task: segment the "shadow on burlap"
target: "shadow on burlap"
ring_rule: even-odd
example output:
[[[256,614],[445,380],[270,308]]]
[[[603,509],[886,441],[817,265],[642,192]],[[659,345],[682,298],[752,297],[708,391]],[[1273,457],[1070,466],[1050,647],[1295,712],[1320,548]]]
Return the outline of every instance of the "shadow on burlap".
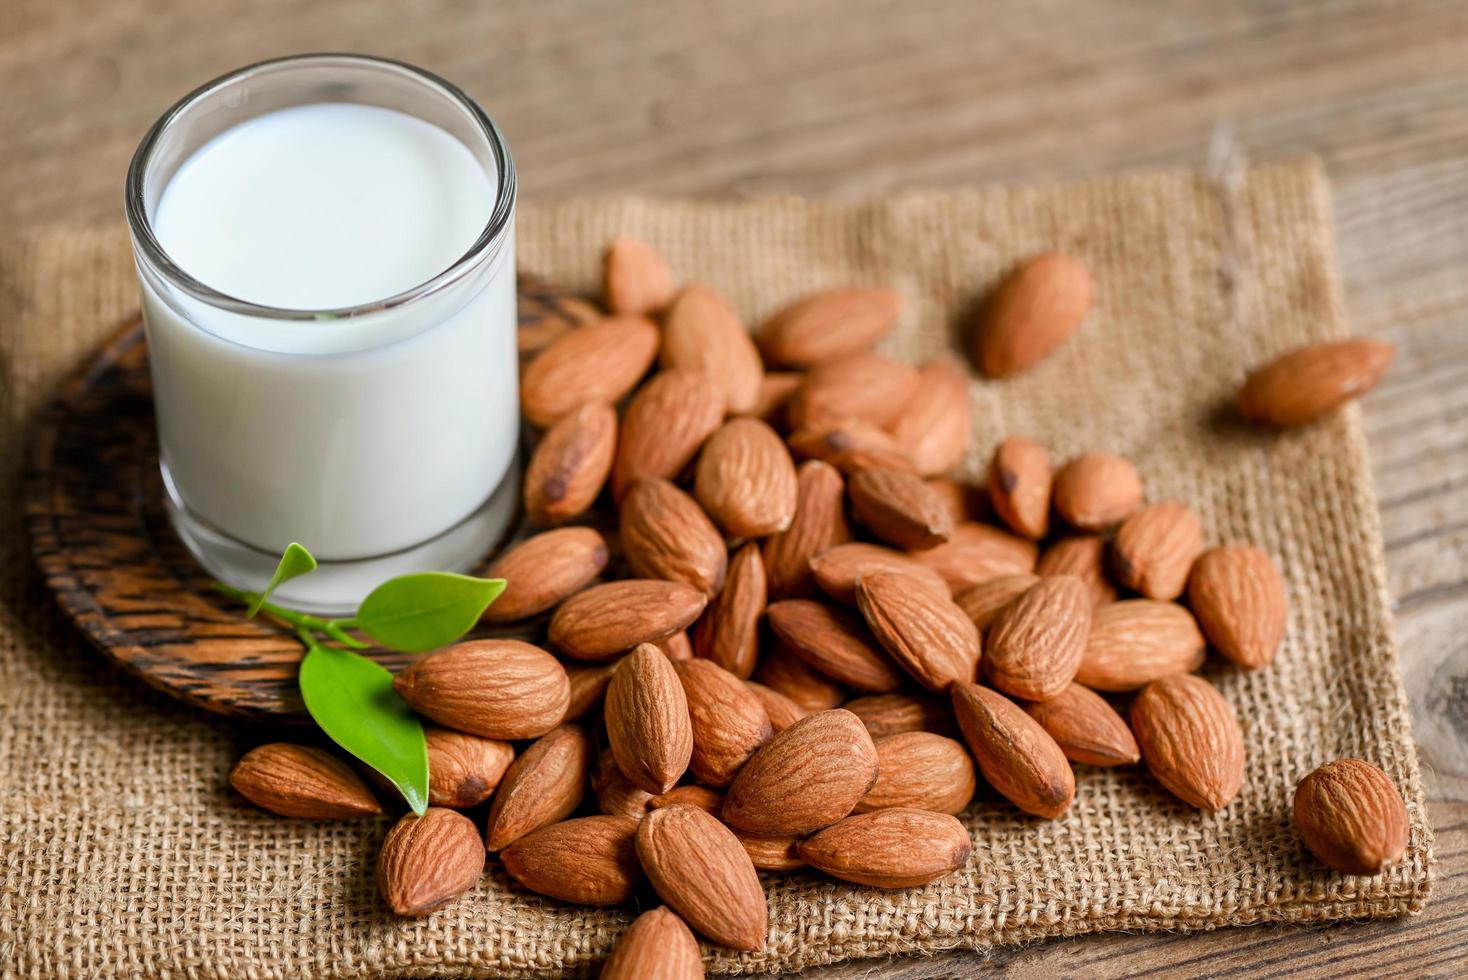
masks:
[[[711,949],[710,972],[790,969],[849,958],[972,947],[1104,930],[1208,929],[1224,925],[1393,916],[1421,909],[1430,885],[1430,836],[1392,637],[1375,502],[1355,408],[1307,432],[1272,437],[1235,428],[1220,409],[1249,365],[1282,349],[1343,334],[1324,179],[1313,162],[1257,168],[1227,187],[1194,174],[1160,173],[1057,186],[918,194],[864,202],[773,200],[739,204],[607,199],[521,207],[520,265],[580,289],[595,285],[600,247],[616,231],[655,242],[680,276],[723,288],[751,322],[799,292],[853,281],[895,285],[907,306],[887,352],[916,361],[949,348],[960,314],[1018,257],[1057,245],[1085,257],[1099,280],[1099,305],[1083,330],[1041,366],[1015,381],[972,383],[976,430],[970,475],[1005,433],[1038,437],[1060,458],[1087,449],[1118,450],[1137,461],[1152,499],[1175,497],[1198,508],[1211,541],[1248,539],[1277,556],[1290,585],[1289,631],[1276,665],[1254,675],[1215,666],[1208,671],[1241,717],[1249,761],[1242,795],[1221,814],[1200,814],[1170,799],[1141,770],[1080,770],[1074,808],[1054,823],[1025,819],[987,791],[967,816],[977,846],[967,868],[927,887],[893,892],[857,889],[805,873],[766,879],[771,913],[768,951],[752,957]],[[89,347],[137,304],[129,255],[121,230],[53,235],[5,253],[0,268],[0,345],[4,511],[0,566],[0,969],[21,976],[293,977],[587,975],[633,913],[568,907],[515,889],[495,866],[471,896],[421,922],[386,915],[372,884],[371,864],[388,822],[310,823],[272,819],[228,792],[224,775],[242,750],[270,735],[179,706],[116,669],[74,635],[29,565],[15,486],[27,420]],[[1292,785],[1312,767],[1344,754],[1377,762],[1405,792],[1413,822],[1407,859],[1376,879],[1334,876],[1305,854],[1288,823]]]

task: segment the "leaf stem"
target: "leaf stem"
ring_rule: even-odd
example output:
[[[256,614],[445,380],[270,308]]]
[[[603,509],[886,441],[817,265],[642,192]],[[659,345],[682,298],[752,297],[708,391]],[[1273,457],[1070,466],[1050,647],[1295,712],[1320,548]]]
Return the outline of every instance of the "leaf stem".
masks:
[[[311,630],[325,634],[349,645],[364,646],[360,642],[346,635],[338,623],[329,622],[318,617],[282,607],[264,600],[259,606],[260,611],[297,627],[298,631]],[[213,582],[212,587],[222,594],[248,604],[259,602],[261,594],[234,588],[219,582]]]

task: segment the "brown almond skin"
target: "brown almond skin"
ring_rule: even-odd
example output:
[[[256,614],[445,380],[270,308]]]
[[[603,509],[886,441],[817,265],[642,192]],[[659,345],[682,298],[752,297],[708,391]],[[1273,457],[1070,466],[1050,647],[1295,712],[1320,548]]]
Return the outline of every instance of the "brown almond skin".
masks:
[[[1035,543],[987,524],[970,522],[956,525],[947,541],[934,547],[912,553],[912,557],[939,574],[954,593],[1001,576],[1026,573],[1033,570],[1036,560],[1037,549]]]
[[[849,814],[875,783],[878,773],[877,753],[869,733],[856,716],[840,708],[812,714],[771,738],[743,767],[727,791],[722,819],[732,827],[750,834],[769,836],[799,835],[824,827]]]
[[[595,906],[622,904],[631,900],[643,874],[636,852],[636,838],[639,821],[627,816],[596,815],[557,822],[525,835],[503,850],[499,858],[507,873],[528,889],[563,901]]]
[[[859,717],[875,741],[898,733],[923,731],[955,738],[959,733],[948,699],[929,695],[895,692],[886,694],[869,695],[849,701],[843,707]]]
[[[691,640],[688,633],[685,629],[672,634],[665,638],[654,643],[670,661],[676,662],[691,659],[694,655]]]
[[[1024,812],[1047,819],[1055,819],[1069,808],[1074,796],[1074,776],[1069,762],[1060,747],[1042,727],[1019,707],[999,693],[972,683],[954,684],[951,694],[954,711],[966,742],[973,753],[982,774],[991,785]]]
[[[640,914],[618,938],[609,957],[602,966],[599,980],[703,980],[705,973],[697,940],[683,920],[664,905]]]
[[[657,355],[661,335],[655,324],[641,316],[614,316],[570,331],[552,344],[524,369],[521,380],[521,406],[525,418],[538,427],[547,428],[586,402],[599,401],[615,403],[628,393],[647,372]]]
[[[315,747],[281,743],[269,743],[250,750],[239,760],[229,774],[229,782],[244,797],[261,808],[282,816],[315,819],[348,819],[382,813],[382,807],[366,784],[349,765],[327,751]]]
[[[494,796],[488,817],[485,843],[489,852],[499,851],[527,833],[564,819],[576,810],[583,798],[593,756],[592,741],[586,730],[577,725],[568,724],[555,729],[526,748],[511,765]]]
[[[983,583],[966,588],[955,595],[955,601],[982,632],[988,629],[1000,614],[1012,603],[1040,581],[1040,577],[1028,572],[995,578]],[[1086,596],[1090,602],[1089,590]]]
[[[907,454],[899,450],[881,450],[874,448],[855,448],[833,453],[826,460],[847,478],[862,470],[878,468],[893,469],[916,474],[916,468]]]
[[[839,602],[849,605],[856,605],[856,583],[860,577],[879,572],[903,573],[920,586],[942,594],[948,594],[948,585],[940,574],[913,557],[886,547],[865,542],[849,542],[827,549],[812,559],[810,565],[813,579],[823,593]]]
[[[897,663],[920,684],[930,690],[942,692],[952,683],[974,680],[981,653],[980,634],[972,622],[950,598],[913,585],[911,578],[895,573],[872,573],[859,579],[856,590],[858,607],[871,632]]]
[[[695,496],[706,512],[731,538],[758,538],[786,530],[793,519],[798,496],[796,470],[788,450],[773,429],[758,419],[742,417],[728,421],[708,439],[699,458],[695,474]]]
[[[497,624],[517,621],[540,614],[586,586],[605,569],[609,556],[606,542],[596,530],[584,527],[566,527],[540,533],[522,541],[498,557],[485,573],[488,578],[503,578],[507,584],[505,589],[484,614],[483,621]]]
[[[875,740],[879,764],[878,780],[855,808],[858,813],[897,807],[911,807],[951,814],[960,813],[967,807],[974,793],[976,784],[973,762],[966,747],[953,739],[923,731],[894,734]]]
[[[1078,328],[1093,304],[1094,284],[1089,268],[1079,259],[1054,251],[1028,259],[1008,275],[990,299],[974,336],[973,357],[981,372],[990,377],[1006,377],[1023,373],[1049,354]]]
[[[1410,836],[1409,817],[1401,793],[1386,774],[1375,766],[1358,759],[1342,758],[1323,765],[1305,777],[1296,788],[1293,807],[1293,822],[1307,846],[1323,863],[1342,874],[1376,875],[1403,857]]]
[[[1194,562],[1205,549],[1201,523],[1192,510],[1174,501],[1165,501],[1144,508],[1122,523],[1112,543],[1112,564],[1119,582],[1124,586],[1149,598],[1164,600],[1176,599],[1183,593]]]
[[[1057,539],[1041,554],[1034,571],[1042,577],[1056,575],[1076,575],[1085,582],[1095,608],[1117,600],[1117,590],[1108,577],[1105,558],[1107,544],[1104,538],[1096,535],[1080,535]]]
[[[931,477],[926,481],[942,499],[955,525],[976,521],[989,512],[990,508],[982,488],[972,486],[947,477]]]
[[[644,869],[657,894],[693,928],[719,944],[738,950],[758,951],[764,948],[769,919],[765,896],[752,862],[733,832],[716,818],[696,806],[676,805],[651,811],[639,824],[636,845]]]
[[[1285,630],[1287,604],[1284,581],[1269,555],[1259,549],[1243,545],[1225,545],[1206,551],[1194,564],[1188,586],[1189,604],[1210,644],[1233,663],[1248,669],[1260,669],[1274,660]]]
[[[473,821],[451,809],[429,807],[422,817],[410,813],[401,818],[387,834],[378,857],[376,875],[379,890],[393,912],[400,916],[421,917],[445,905],[475,886],[482,873],[485,862],[485,853]]]
[[[1257,424],[1285,428],[1305,425],[1315,421],[1349,401],[1361,396],[1378,384],[1395,357],[1395,346],[1366,338],[1327,343],[1295,349],[1251,372],[1239,392],[1237,402],[1241,413],[1248,420]]]
[[[883,427],[891,423],[916,392],[919,382],[918,371],[912,366],[868,351],[819,365],[807,373],[802,386],[792,398],[788,409],[792,422],[799,427],[855,418]]]
[[[1148,769],[1168,791],[1190,805],[1205,810],[1221,810],[1235,798],[1242,783],[1244,768],[1243,736],[1232,707],[1208,681],[1190,674],[1176,674],[1150,683],[1139,693],[1131,708],[1131,727]]]
[[[1205,642],[1197,624],[1187,609],[1173,603],[1147,599],[1134,599],[1109,604],[1094,611],[1085,649],[1074,679],[1085,686],[1101,691],[1120,692],[1135,690],[1163,677],[1197,670],[1205,658]]]
[[[616,662],[589,665],[573,664],[565,666],[570,685],[570,699],[565,717],[565,721],[574,721],[584,717],[601,706]]]
[[[434,726],[425,726],[429,768],[428,798],[430,805],[459,809],[475,806],[485,801],[495,790],[514,758],[514,748],[509,742],[481,737]]]
[[[675,299],[664,317],[660,361],[664,368],[685,368],[701,372],[725,393],[729,412],[740,415],[753,413],[758,403],[764,371],[760,355],[737,313],[717,290],[702,284],[693,284],[684,288]]]
[[[578,297],[568,295],[539,277],[522,272],[517,275],[518,296],[521,314],[517,331],[517,346],[521,365],[528,364],[547,347],[566,333],[585,324],[602,318],[603,312],[592,304]]]
[[[786,696],[808,712],[820,711],[835,707],[847,700],[848,690],[833,679],[812,669],[782,645],[777,645],[764,651],[759,658],[752,679]]]
[[[636,577],[683,582],[712,597],[722,588],[727,570],[727,553],[722,536],[693,498],[667,480],[650,478],[636,481],[622,499],[620,511],[620,538],[625,558]]]
[[[711,661],[696,658],[677,665],[676,674],[682,684],[692,728],[692,772],[700,782],[716,787],[727,786],[746,762],[772,736],[772,727],[762,700],[746,687],[741,679]]]
[[[850,687],[867,692],[893,692],[902,685],[904,676],[878,644],[859,617],[846,610],[832,607],[812,600],[795,599],[773,603],[767,611],[767,622],[788,650],[812,668]]]
[[[609,746],[620,768],[633,784],[653,794],[665,792],[678,782],[688,767],[693,750],[693,734],[688,703],[673,663],[652,644],[643,643],[621,660],[615,669],[607,692],[604,711]]]
[[[782,731],[809,714],[810,712],[786,695],[763,684],[751,680],[744,683],[760,699],[770,720],[773,734]]]
[[[875,535],[891,545],[908,550],[931,548],[948,540],[953,531],[951,515],[936,491],[917,475],[887,468],[874,468],[856,472],[847,484],[855,518]]]
[[[744,545],[731,560],[723,589],[711,602],[693,628],[692,643],[694,653],[717,664],[740,678],[748,678],[752,672],[758,656],[759,624],[766,607],[767,583],[764,562],[758,545],[751,542]]]
[[[1123,457],[1104,453],[1089,453],[1071,460],[1056,474],[1052,494],[1056,510],[1073,527],[1083,531],[1098,531],[1114,526],[1133,514],[1141,504],[1143,495],[1141,480],[1134,466]]]
[[[641,819],[650,808],[654,795],[634,785],[622,772],[610,750],[605,750],[599,757],[591,775],[591,786],[601,812],[610,815],[621,815]]]
[[[614,497],[619,500],[631,484],[642,478],[675,479],[692,461],[705,441],[722,423],[728,405],[724,392],[698,371],[679,369],[658,372],[632,396],[624,413],[611,479]]]
[[[858,884],[886,888],[906,888],[926,884],[962,867],[972,854],[972,842],[966,828],[951,815],[916,808],[900,807],[851,816],[801,842],[797,852],[811,865],[836,878]]]
[[[539,737],[560,724],[571,701],[569,678],[560,663],[546,651],[520,640],[503,639],[463,641],[421,657],[395,676],[392,686],[414,710],[444,726],[487,738],[513,740]]]
[[[615,410],[604,400],[587,402],[569,411],[551,426],[536,446],[526,470],[523,497],[527,516],[535,525],[546,526],[563,523],[586,512],[598,497],[610,473],[617,443],[617,420]]]
[[[1093,611],[1085,584],[1074,575],[1043,578],[1012,603],[997,618],[986,635],[985,674],[994,687],[1013,697],[1043,702],[1059,695],[1073,680],[1085,649]]]
[[[852,287],[808,294],[779,310],[763,323],[758,333],[759,347],[769,363],[789,367],[805,368],[851,355],[869,348],[894,326],[901,307],[901,298],[894,290]]]
[[[766,371],[761,381],[760,393],[753,411],[749,413],[763,420],[782,431],[786,428],[786,422],[788,402],[803,382],[803,374],[796,372]]]
[[[721,813],[724,799],[724,794],[718,790],[695,784],[688,784],[675,787],[667,792],[654,797],[648,801],[647,810],[651,810],[679,804],[695,806],[717,817]]]
[[[745,834],[736,830],[735,835],[744,847],[752,862],[758,870],[769,872],[787,872],[804,867],[806,862],[800,857],[798,847],[803,837],[795,836],[764,837],[756,835]]]
[[[596,661],[610,659],[642,643],[657,642],[691,625],[706,607],[707,595],[686,583],[646,579],[624,579],[590,587],[564,601],[550,620],[548,636],[553,645],[574,659]]]
[[[1058,744],[1068,759],[1075,763],[1106,767],[1134,764],[1140,760],[1140,751],[1127,723],[1103,698],[1084,686],[1073,683],[1051,700],[1025,704],[1024,708]]]
[[[798,459],[827,461],[841,454],[855,451],[901,456],[909,469],[913,467],[911,459],[888,430],[871,422],[856,418],[822,418],[795,430],[786,439],[792,454]]]
[[[964,461],[972,433],[972,413],[968,390],[969,378],[964,370],[947,359],[930,361],[919,368],[916,390],[901,411],[888,424],[898,446],[908,455],[919,473],[930,476],[946,473]]]
[[[1017,534],[1030,539],[1041,539],[1048,533],[1052,489],[1054,476],[1048,453],[1042,445],[1021,437],[1009,437],[997,446],[988,469],[986,487],[996,514]]]
[[[603,256],[603,297],[607,308],[615,313],[645,315],[664,309],[672,299],[674,291],[672,276],[662,256],[647,243],[627,236],[618,236],[610,242]]]
[[[839,472],[827,463],[809,459],[797,468],[797,504],[789,528],[765,538],[762,553],[763,563],[768,579],[768,592],[771,599],[807,598],[815,592],[815,582],[811,570],[811,560],[831,548],[849,541],[852,536],[844,514],[845,483]]]

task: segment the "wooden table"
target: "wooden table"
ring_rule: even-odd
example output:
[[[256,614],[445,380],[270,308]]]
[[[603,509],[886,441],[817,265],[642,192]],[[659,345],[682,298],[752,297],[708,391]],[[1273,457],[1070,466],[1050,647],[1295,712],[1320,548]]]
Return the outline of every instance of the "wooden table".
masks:
[[[954,976],[987,968],[1020,976],[1170,973],[1461,974],[1468,937],[1468,746],[1468,26],[1468,4],[1455,0],[1396,3],[1246,0],[1036,0],[1021,4],[855,0],[746,0],[742,3],[407,0],[0,0],[0,228],[13,237],[54,225],[120,221],[124,166],[146,126],[177,96],[216,74],[252,60],[303,50],[354,50],[401,58],[449,75],[482,101],[508,132],[527,196],[620,192],[715,195],[870,194],[911,187],[1057,178],[1155,165],[1205,165],[1213,146],[1230,145],[1257,159],[1312,152],[1323,156],[1334,183],[1340,257],[1353,329],[1398,343],[1399,362],[1365,404],[1406,672],[1437,836],[1440,882],[1424,916],[1394,922],[1309,928],[1259,927],[1188,936],[1105,936],[925,961],[856,964],[809,972],[819,978]]]

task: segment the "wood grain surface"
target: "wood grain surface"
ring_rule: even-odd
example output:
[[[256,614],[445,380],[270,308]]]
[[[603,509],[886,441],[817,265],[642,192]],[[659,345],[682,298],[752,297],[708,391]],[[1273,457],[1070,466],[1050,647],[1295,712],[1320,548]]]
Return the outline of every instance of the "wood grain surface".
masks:
[[[1023,977],[1174,974],[1460,976],[1468,946],[1468,528],[1468,56],[1468,5],[1460,1],[1042,0],[1020,4],[870,0],[592,3],[558,0],[96,0],[0,0],[0,228],[13,237],[51,226],[120,221],[122,171],[144,129],[170,102],[203,80],[251,60],[304,50],[354,50],[406,59],[445,74],[481,100],[507,131],[526,196],[628,191],[693,195],[868,194],[912,187],[1055,178],[1164,164],[1206,165],[1223,145],[1256,159],[1318,152],[1332,177],[1347,315],[1355,331],[1397,342],[1401,355],[1387,381],[1364,402],[1399,620],[1398,633],[1429,792],[1441,878],[1424,915],[1396,922],[1299,928],[1230,929],[1204,935],[1087,937],[992,953],[811,970],[807,977],[954,977],[986,971]]]

